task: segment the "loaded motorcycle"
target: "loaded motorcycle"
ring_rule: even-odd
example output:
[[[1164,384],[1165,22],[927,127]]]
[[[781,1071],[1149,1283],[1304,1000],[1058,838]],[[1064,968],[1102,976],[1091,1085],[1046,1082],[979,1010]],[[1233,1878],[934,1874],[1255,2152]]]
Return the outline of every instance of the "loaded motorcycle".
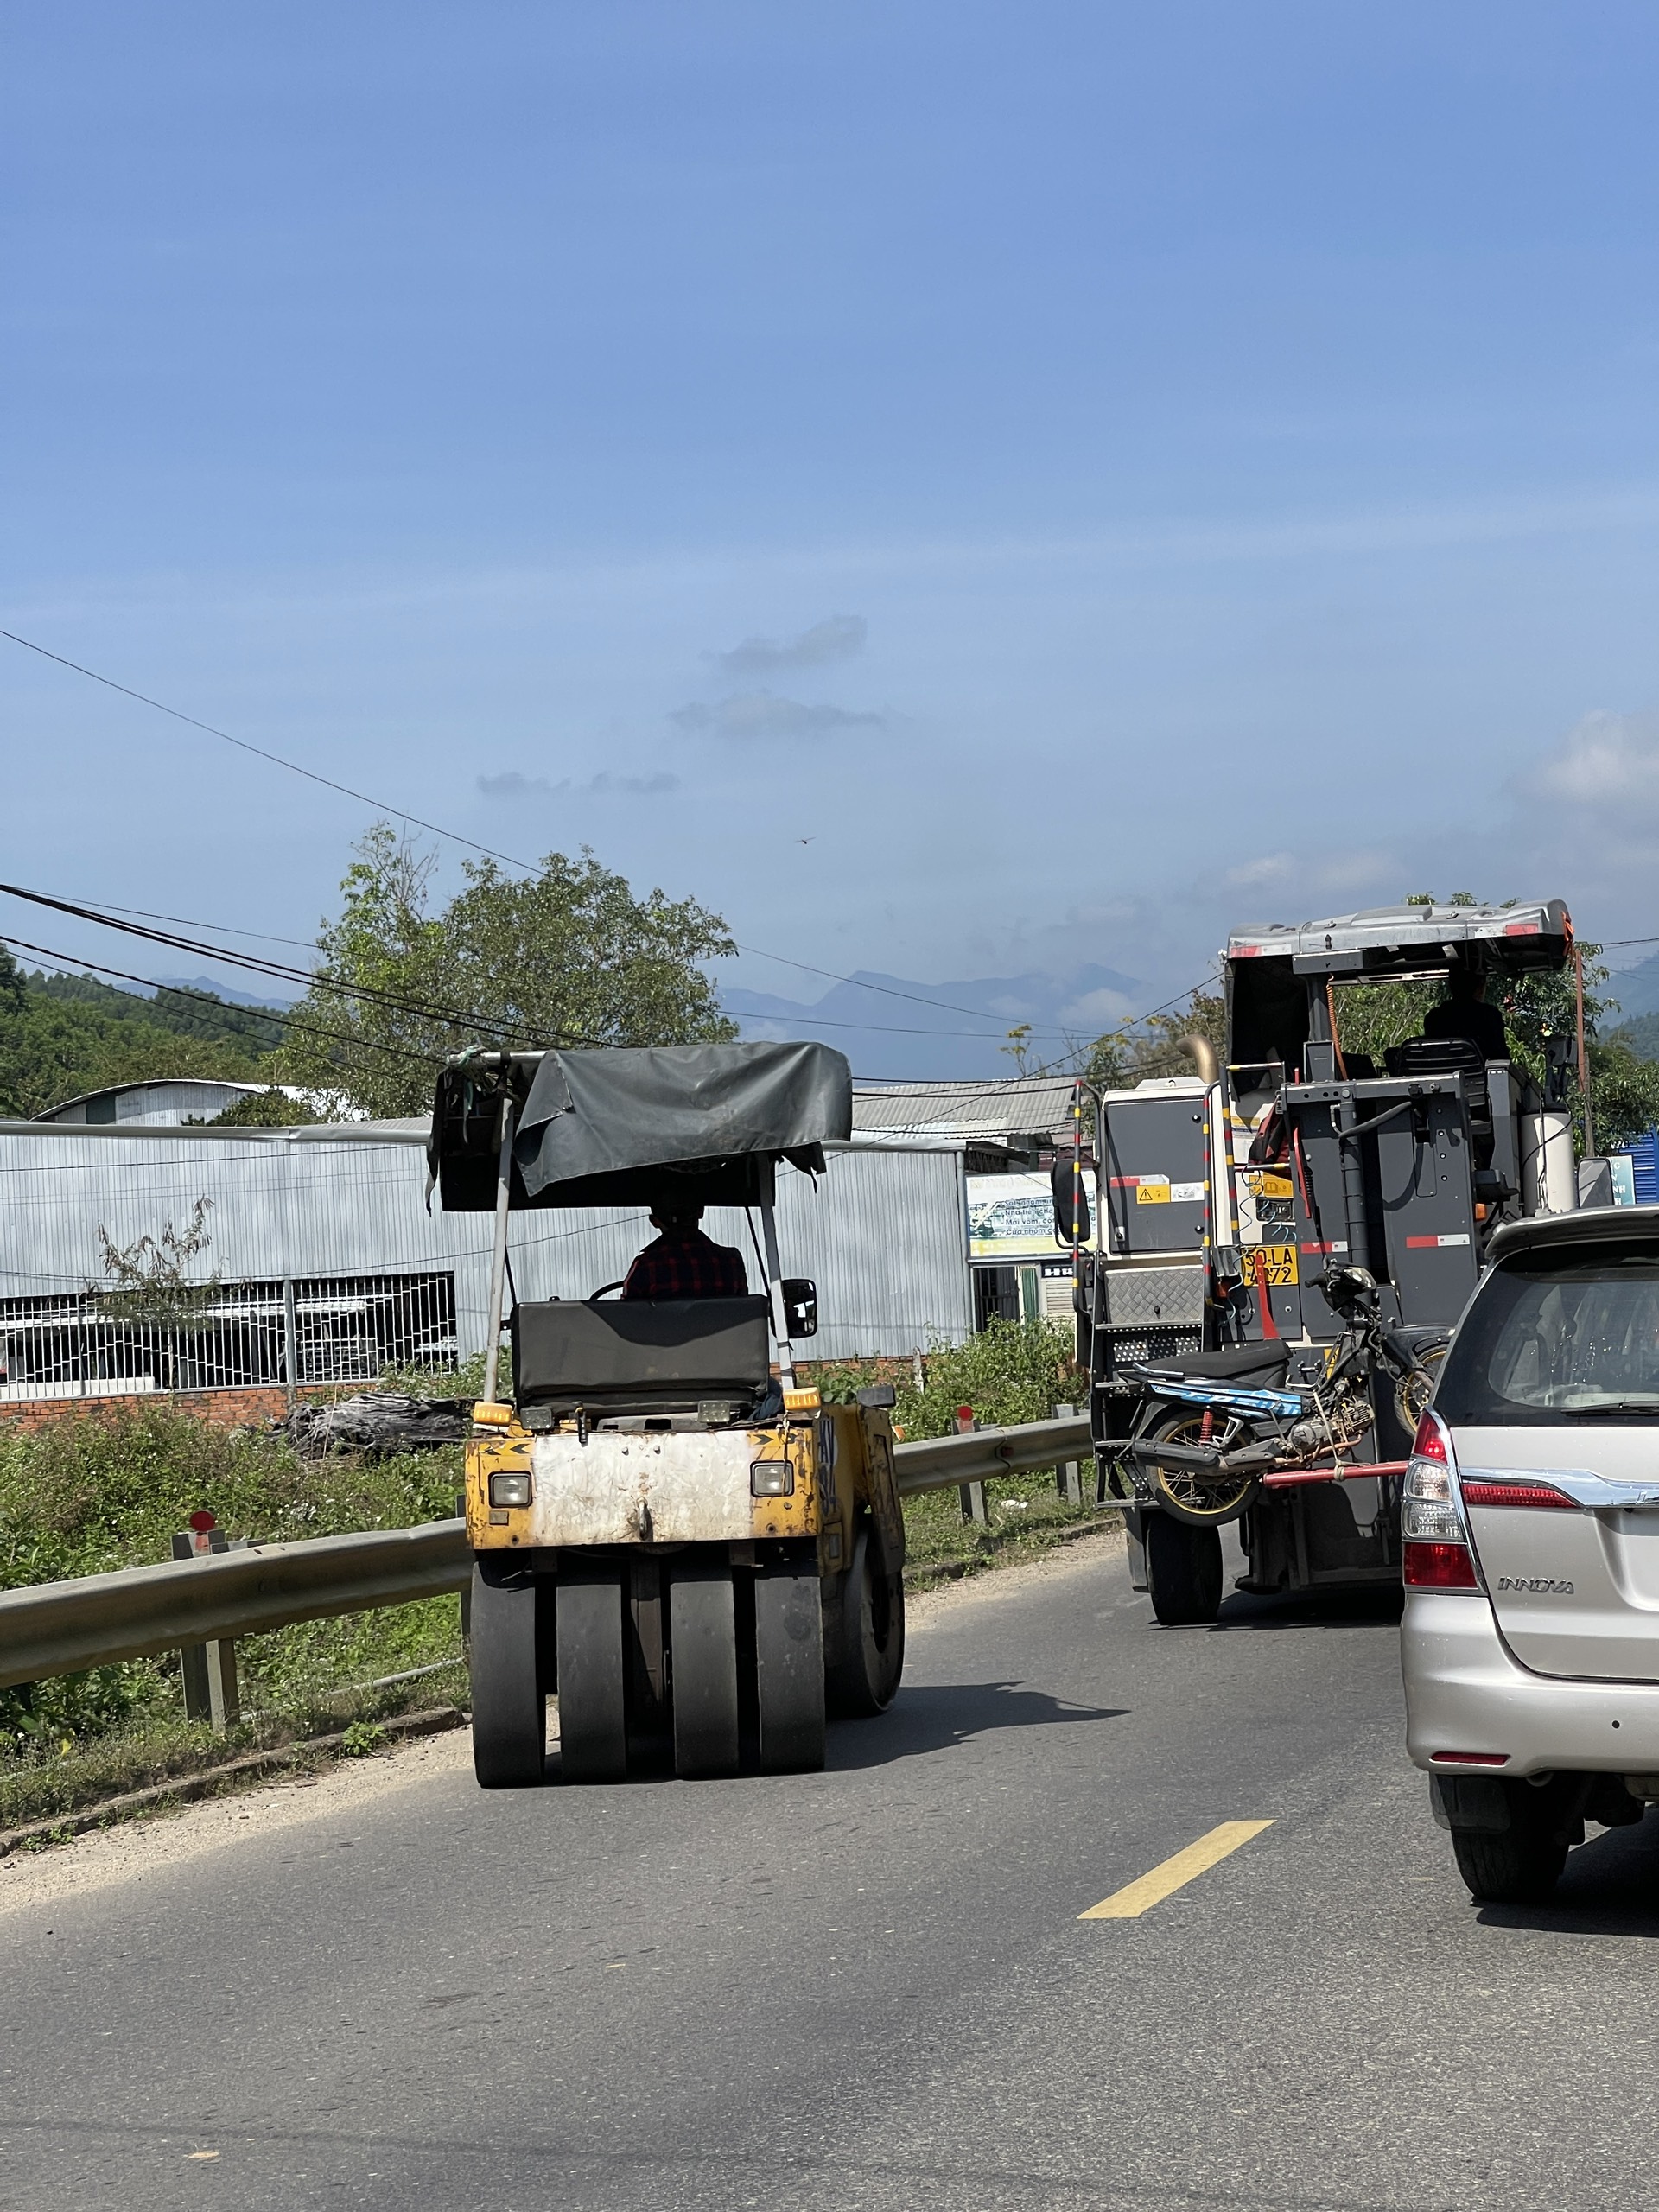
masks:
[[[1379,1317],[1376,1281],[1366,1268],[1346,1264],[1327,1269],[1318,1286],[1345,1325],[1342,1335],[1316,1355],[1317,1367],[1306,1380],[1287,1384],[1293,1347],[1273,1341],[1185,1356],[1179,1363],[1143,1363],[1128,1370],[1141,1393],[1121,1459],[1139,1500],[1190,1526],[1219,1528],[1247,1512],[1265,1474],[1347,1461],[1363,1473],[1365,1462],[1355,1457],[1376,1423],[1376,1382],[1387,1377],[1400,1427],[1409,1439],[1432,1395],[1435,1370],[1450,1338],[1441,1327],[1389,1325]]]

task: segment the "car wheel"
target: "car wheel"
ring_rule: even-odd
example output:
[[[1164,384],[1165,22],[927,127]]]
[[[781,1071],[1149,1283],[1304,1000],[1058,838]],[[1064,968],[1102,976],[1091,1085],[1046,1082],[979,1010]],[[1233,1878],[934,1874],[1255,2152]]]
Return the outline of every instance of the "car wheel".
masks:
[[[1221,1540],[1217,1529],[1196,1527],[1174,1519],[1162,1510],[1147,1513],[1144,1522],[1147,1577],[1154,1616],[1162,1625],[1204,1624],[1215,1622],[1222,1603],[1224,1578]]]
[[[1501,1783],[1509,1809],[1510,1826],[1502,1831],[1455,1828],[1452,1839],[1459,1870],[1472,1897],[1479,1902],[1516,1905],[1536,1904],[1548,1899],[1565,1866],[1569,1843],[1555,1789],[1538,1789],[1527,1783]]]
[[[1544,1836],[1499,1835],[1460,1832],[1453,1834],[1453,1846],[1459,1870],[1473,1898],[1481,1902],[1519,1905],[1544,1903],[1554,1889],[1565,1863],[1567,1847]]]

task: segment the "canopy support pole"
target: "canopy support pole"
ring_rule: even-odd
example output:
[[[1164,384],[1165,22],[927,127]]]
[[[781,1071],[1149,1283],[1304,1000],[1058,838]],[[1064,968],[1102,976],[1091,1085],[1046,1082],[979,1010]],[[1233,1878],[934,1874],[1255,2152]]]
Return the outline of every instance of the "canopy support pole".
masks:
[[[781,1265],[775,1220],[775,1162],[766,1163],[760,1201],[763,1247],[773,1332],[778,1346],[780,1385],[785,1391],[793,1390],[796,1382],[786,1306],[782,1288]]]
[[[498,1385],[500,1342],[504,1314],[515,1112],[511,1097],[502,1098],[493,1256],[490,1277],[484,1402],[494,1403]]]

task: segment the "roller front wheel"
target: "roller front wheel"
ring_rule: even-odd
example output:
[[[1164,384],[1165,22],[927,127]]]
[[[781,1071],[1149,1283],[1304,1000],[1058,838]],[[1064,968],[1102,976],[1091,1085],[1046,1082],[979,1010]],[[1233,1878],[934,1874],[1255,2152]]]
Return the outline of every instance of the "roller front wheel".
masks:
[[[622,1579],[618,1573],[576,1575],[559,1584],[556,1618],[562,1776],[566,1783],[594,1783],[624,1780],[628,1770]]]
[[[734,1595],[730,1566],[685,1566],[675,1570],[669,1593],[671,1704],[675,1772],[683,1778],[709,1778],[735,1774],[740,1758],[740,1721]]]
[[[760,1768],[766,1773],[819,1770],[824,1764],[826,1694],[823,1629],[822,1585],[815,1560],[759,1573],[753,1584]]]
[[[543,1782],[545,1754],[545,1702],[539,1675],[537,1623],[541,1595],[534,1579],[520,1571],[508,1580],[493,1560],[488,1567],[474,1563],[470,1604],[470,1660],[474,1770],[479,1785],[489,1789],[534,1786]]]

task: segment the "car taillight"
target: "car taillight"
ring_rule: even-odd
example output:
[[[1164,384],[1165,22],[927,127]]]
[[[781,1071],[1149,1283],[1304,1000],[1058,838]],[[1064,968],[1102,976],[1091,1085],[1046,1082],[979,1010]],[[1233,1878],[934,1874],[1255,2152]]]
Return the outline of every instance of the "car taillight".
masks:
[[[1440,1420],[1431,1409],[1424,1412],[1420,1420],[1413,1446],[1413,1459],[1427,1459],[1449,1467],[1452,1462],[1449,1435]]]
[[[1454,1452],[1446,1426],[1431,1409],[1420,1421],[1406,1477],[1402,1501],[1402,1579],[1407,1587],[1479,1592],[1480,1584],[1458,1489]]]
[[[1402,1546],[1402,1580],[1407,1587],[1478,1592],[1479,1585],[1471,1553],[1467,1544],[1460,1541],[1408,1540]]]
[[[1465,1505],[1554,1510],[1580,1510],[1577,1501],[1551,1484],[1536,1482],[1492,1481],[1465,1478],[1460,1483],[1461,1496]]]

